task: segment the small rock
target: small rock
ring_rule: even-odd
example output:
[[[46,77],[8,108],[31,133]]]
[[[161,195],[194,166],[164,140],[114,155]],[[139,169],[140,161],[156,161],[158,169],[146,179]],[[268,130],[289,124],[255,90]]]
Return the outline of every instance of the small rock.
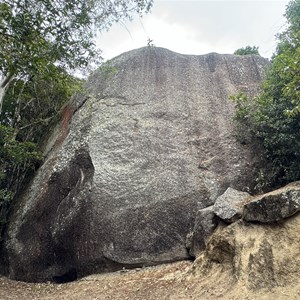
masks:
[[[243,208],[243,204],[246,200],[250,198],[252,196],[246,192],[239,191],[230,187],[222,194],[222,195],[218,197],[213,207],[214,213],[219,217],[225,221],[231,223],[232,223],[241,218]]]

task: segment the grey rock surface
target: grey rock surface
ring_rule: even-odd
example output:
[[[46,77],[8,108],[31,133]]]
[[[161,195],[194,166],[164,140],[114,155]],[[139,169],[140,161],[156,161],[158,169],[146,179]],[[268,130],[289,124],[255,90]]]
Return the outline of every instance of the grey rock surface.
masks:
[[[189,250],[189,254],[193,257],[197,257],[206,247],[207,241],[208,239],[214,231],[218,224],[219,220],[216,216],[214,212],[213,206],[209,206],[209,207],[199,210],[196,215],[195,223],[192,234],[188,238],[187,243],[188,241],[187,247]]]
[[[225,193],[218,197],[213,207],[213,210],[216,215],[220,218],[227,222],[231,223],[241,218],[243,210],[243,205],[246,200],[252,197],[249,193],[239,191],[230,187],[225,191]]]
[[[284,187],[263,195],[255,197],[248,203],[244,205],[243,210],[243,220],[250,222],[257,222],[270,223],[282,220],[286,218],[290,217],[300,211],[300,182],[299,181],[290,184]]]
[[[148,265],[189,258],[186,243],[187,235],[193,231],[197,211],[212,205],[229,186],[240,190],[252,188],[259,161],[255,151],[248,145],[241,145],[235,139],[231,120],[235,106],[228,100],[228,96],[241,90],[251,96],[257,94],[268,61],[258,56],[243,56],[211,54],[198,56],[178,54],[162,48],[148,47],[122,54],[93,74],[87,81],[87,95],[78,95],[63,111],[62,120],[45,147],[47,158],[28,187],[18,199],[12,212],[6,236],[5,248],[6,274],[15,279],[30,281],[44,281],[70,274],[80,277],[94,272],[109,271],[125,267]]]

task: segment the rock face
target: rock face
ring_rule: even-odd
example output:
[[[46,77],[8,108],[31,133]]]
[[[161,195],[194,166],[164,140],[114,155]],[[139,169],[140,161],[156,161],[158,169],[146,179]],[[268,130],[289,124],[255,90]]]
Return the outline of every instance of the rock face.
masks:
[[[46,146],[47,158],[32,182],[17,201],[12,213],[6,236],[5,248],[6,274],[12,278],[28,281],[41,281],[65,278],[71,273],[74,278],[95,272],[113,270],[124,267],[147,265],[190,258],[186,247],[186,237],[193,231],[197,211],[214,204],[215,200],[230,186],[240,190],[251,190],[254,184],[255,170],[259,162],[255,153],[248,145],[240,145],[235,141],[231,120],[234,109],[233,104],[228,101],[228,96],[241,90],[250,95],[255,95],[258,91],[268,61],[258,56],[241,56],[212,54],[197,56],[177,54],[162,48],[148,47],[126,53],[116,58],[89,77],[86,95],[79,95],[64,109],[61,122]]]
[[[266,194],[252,198],[248,203],[244,205],[243,210],[243,220],[250,222],[259,222],[270,223],[282,220],[291,216],[297,213],[300,209],[300,182],[299,181],[290,184],[282,188]]]

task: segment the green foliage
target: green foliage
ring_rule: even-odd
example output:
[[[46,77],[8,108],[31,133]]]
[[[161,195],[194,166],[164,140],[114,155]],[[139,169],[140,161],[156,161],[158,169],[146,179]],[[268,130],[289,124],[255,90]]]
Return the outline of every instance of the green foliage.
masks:
[[[264,83],[263,92],[257,100],[258,107],[255,118],[257,126],[257,134],[263,141],[267,159],[272,162],[272,169],[275,182],[280,185],[284,184],[291,181],[300,179],[300,117],[299,113],[300,101],[300,0],[294,0],[289,3],[285,15],[289,25],[286,31],[278,36],[279,40],[277,48],[277,52],[273,58],[272,67]]]
[[[260,57],[259,50],[258,52],[259,47],[253,46],[245,46],[247,47],[237,49],[234,53],[236,55],[259,55]]]
[[[107,29],[114,23],[122,19],[130,19],[135,12],[140,14],[149,11],[152,5],[153,0],[115,0],[111,1],[93,0],[86,1],[82,0],[3,0],[0,4],[0,146],[0,241],[7,218],[10,203],[15,194],[19,191],[22,183],[36,168],[43,157],[38,149],[41,142],[51,123],[59,114],[61,108],[70,98],[73,93],[81,89],[82,81],[70,75],[72,71],[87,70],[95,64],[101,61],[100,50],[95,47],[95,39],[97,32]],[[102,70],[108,77],[116,71],[108,65]]]
[[[7,221],[7,217],[9,210],[10,203],[12,200],[15,194],[19,189],[21,184],[25,178],[30,172],[34,171],[38,163],[42,159],[42,155],[37,149],[36,145],[30,142],[22,142],[15,140],[15,133],[13,128],[4,125],[0,125],[0,242],[2,237],[4,227]]]
[[[285,31],[278,36],[279,39],[279,43],[277,47],[277,53],[273,59],[274,71],[272,75],[274,80],[278,80],[278,94],[289,102],[286,109],[286,113],[292,115],[298,114],[300,111],[300,0],[294,0],[289,3],[285,15],[288,21],[289,25],[286,31]],[[282,74],[275,74],[275,72],[279,72]]]
[[[59,67],[52,65],[51,77],[47,76],[39,77],[35,76],[26,81],[20,79],[13,81],[6,94],[3,113],[1,117],[0,134],[0,241],[6,224],[11,201],[16,193],[20,190],[22,183],[33,175],[33,173],[42,160],[42,155],[38,147],[48,130],[50,123],[51,125],[59,114],[61,108],[70,98],[73,93],[81,89],[82,81],[69,75]]]
[[[46,74],[51,75],[51,66],[58,66],[68,71],[87,68],[100,61],[100,52],[95,45],[95,39],[97,32],[108,28],[112,23],[124,18],[130,18],[134,12],[141,13],[150,9],[152,4],[152,0],[116,0],[112,1],[92,0],[88,1],[82,0],[59,0],[55,1],[49,0],[3,0],[0,5],[0,77],[0,107],[3,101],[3,96],[7,87],[13,78],[27,80],[34,76],[42,77]]]
[[[14,194],[13,192],[9,191],[6,189],[0,189],[0,204],[6,201],[10,202],[13,198]],[[0,221],[1,223],[1,218]]]
[[[253,131],[252,108],[250,102],[249,102],[247,97],[244,93],[240,92],[238,94],[230,96],[229,99],[234,102],[235,106],[235,114],[233,118],[234,121],[236,126],[236,137],[239,142],[243,144],[248,144],[252,142],[253,138],[253,134],[252,129]]]
[[[95,47],[94,40],[97,30],[107,29],[112,23],[124,18],[129,18],[134,11],[141,13],[150,9],[152,1],[140,0],[123,1],[125,0],[106,1],[60,0],[56,1],[48,0],[3,0],[0,7],[0,35],[2,43],[0,47],[1,59],[0,70],[5,73],[9,70],[16,70],[24,74],[30,70],[36,72],[47,68],[50,63],[58,63],[66,68],[86,67],[92,59],[97,58],[99,52]]]
[[[13,194],[19,188],[20,184],[25,177],[27,172],[35,169],[37,164],[42,158],[41,154],[34,143],[30,142],[17,141],[15,138],[15,132],[13,128],[4,125],[0,125],[0,189],[7,191],[7,193]]]
[[[45,75],[40,77],[36,76],[27,81],[21,80],[14,80],[10,86],[6,94],[1,121],[2,124],[13,127],[17,135],[17,140],[27,141],[31,141],[35,143],[39,143],[41,138],[45,133],[47,127],[58,114],[63,104],[67,102],[74,93],[81,90],[83,81],[69,75],[59,67],[52,65],[51,76]]]
[[[240,92],[236,95],[232,95],[229,97],[235,104],[236,113],[234,117],[234,120],[240,123],[248,123],[249,121],[251,109],[247,96],[244,93]]]
[[[116,74],[118,70],[117,69],[116,67],[111,65],[110,61],[106,61],[108,62],[103,63],[99,69],[99,71],[101,74],[103,78],[107,79],[111,78],[114,74]]]
[[[239,124],[237,128],[248,127],[252,136],[260,140],[263,146],[266,163],[265,168],[261,170],[258,179],[258,184],[263,187],[268,186],[281,186],[289,182],[300,179],[300,68],[300,0],[293,0],[288,5],[285,16],[288,22],[288,26],[286,30],[278,36],[279,41],[276,52],[272,60],[272,64],[270,69],[267,73],[260,96],[248,102],[244,96],[238,95],[233,97],[236,101],[236,113],[235,120]]]
[[[28,81],[20,80],[14,80],[9,89],[6,95],[4,109],[1,120],[0,131],[0,188],[8,190],[14,193],[18,190],[25,176],[30,170],[34,170],[37,162],[41,160],[41,155],[38,150],[38,146],[47,132],[49,125],[59,114],[61,108],[70,98],[73,93],[81,89],[82,81],[69,75],[59,67],[52,65],[51,77],[46,76],[40,77],[35,76]]]

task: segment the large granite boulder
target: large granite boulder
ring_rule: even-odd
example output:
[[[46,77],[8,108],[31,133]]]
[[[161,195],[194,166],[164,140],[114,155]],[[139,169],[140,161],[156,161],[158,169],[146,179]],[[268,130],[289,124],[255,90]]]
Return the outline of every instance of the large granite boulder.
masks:
[[[239,190],[251,190],[254,184],[255,170],[259,163],[258,157],[250,145],[241,145],[235,139],[231,120],[235,106],[228,100],[228,96],[241,90],[251,96],[257,93],[268,61],[258,56],[242,56],[211,54],[198,56],[178,54],[162,48],[148,47],[122,54],[94,73],[87,82],[85,95],[78,95],[63,110],[61,122],[54,131],[45,148],[46,159],[29,186],[16,200],[7,230],[4,250],[6,265],[1,268],[11,278],[29,281],[61,280],[83,276],[94,272],[109,271],[124,267],[148,265],[189,258],[186,242],[187,236],[193,231],[197,211],[212,205],[215,201],[229,186]]]

